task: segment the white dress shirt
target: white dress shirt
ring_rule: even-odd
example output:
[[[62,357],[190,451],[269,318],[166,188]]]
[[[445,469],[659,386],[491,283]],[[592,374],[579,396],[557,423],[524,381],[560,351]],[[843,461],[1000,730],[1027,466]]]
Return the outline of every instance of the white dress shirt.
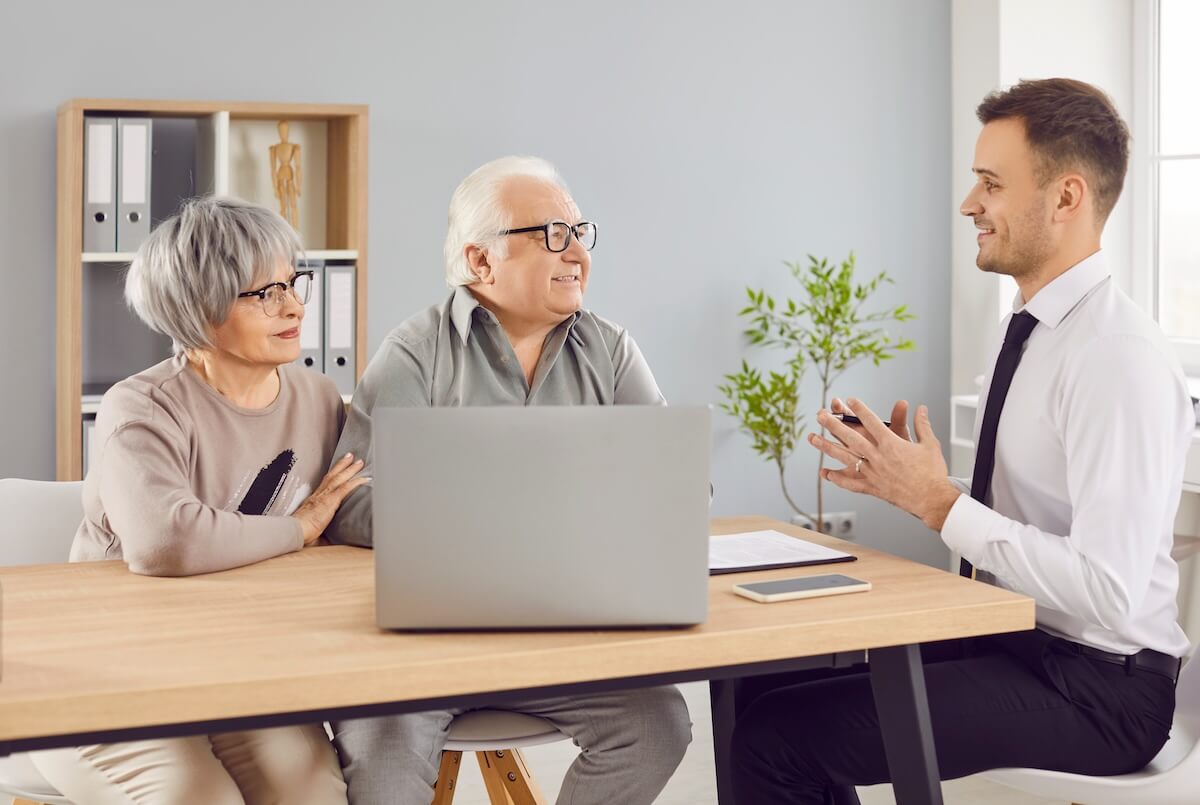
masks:
[[[1026,344],[999,421],[989,508],[964,493],[953,506],[940,533],[946,544],[1004,587],[1036,599],[1038,627],[1049,633],[1107,651],[1128,654],[1148,647],[1173,656],[1185,656],[1190,643],[1177,621],[1178,568],[1170,554],[1186,456],[1196,423],[1182,371],[1159,327],[1115,286],[1098,251],[1045,286],[1025,305],[1018,291],[1013,313],[1024,309],[1039,320]],[[979,400],[976,441],[986,404],[986,391]]]

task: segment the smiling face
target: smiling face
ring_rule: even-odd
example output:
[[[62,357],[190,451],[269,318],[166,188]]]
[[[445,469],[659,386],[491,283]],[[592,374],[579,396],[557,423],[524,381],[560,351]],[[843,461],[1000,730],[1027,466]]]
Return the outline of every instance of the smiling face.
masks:
[[[1039,186],[1034,155],[1025,137],[1024,125],[1019,118],[1006,118],[987,123],[978,137],[973,170],[978,180],[961,205],[961,213],[974,219],[977,230],[978,254],[975,263],[985,271],[1008,275],[1018,279],[1034,275],[1059,247],[1060,234],[1053,225],[1056,190],[1053,182]]]
[[[550,252],[543,231],[504,235],[506,251],[472,245],[466,247],[467,258],[479,281],[469,286],[480,300],[500,318],[536,326],[557,324],[581,308],[590,272],[590,255],[573,235],[564,252]],[[575,225],[582,220],[580,211],[566,190],[554,183],[528,177],[515,177],[506,181],[499,191],[500,204],[509,212],[512,229],[544,225],[556,219]]]
[[[300,353],[299,332],[306,309],[290,291],[284,295],[285,301],[277,316],[267,316],[259,297],[238,297],[225,321],[212,329],[211,339],[214,351],[247,365],[276,367],[295,361]],[[292,264],[281,261],[269,282],[289,282],[295,274]],[[242,290],[256,290],[262,285]]]

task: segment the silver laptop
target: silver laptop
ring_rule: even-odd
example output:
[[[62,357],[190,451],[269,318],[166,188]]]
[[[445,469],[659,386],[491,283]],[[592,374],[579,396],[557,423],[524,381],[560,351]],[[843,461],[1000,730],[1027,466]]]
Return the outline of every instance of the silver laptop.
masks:
[[[378,408],[374,414],[373,528],[375,552],[377,621],[382,628],[410,630],[665,626],[700,624],[707,613],[711,415],[707,407],[583,406],[571,407]]]

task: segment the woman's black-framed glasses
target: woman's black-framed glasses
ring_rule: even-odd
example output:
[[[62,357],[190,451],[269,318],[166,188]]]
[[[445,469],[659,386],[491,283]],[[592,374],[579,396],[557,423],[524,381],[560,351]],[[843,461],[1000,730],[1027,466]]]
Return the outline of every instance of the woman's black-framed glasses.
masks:
[[[590,252],[595,246],[597,238],[597,228],[595,223],[586,221],[573,225],[561,220],[555,220],[543,225],[504,230],[498,234],[502,236],[515,234],[540,231],[544,233],[546,248],[552,252],[563,252],[569,247],[571,236],[575,237],[585,250]]]
[[[237,298],[255,297],[259,298],[265,314],[270,317],[278,316],[283,309],[286,299],[286,294],[291,293],[300,304],[306,304],[311,296],[314,274],[314,270],[304,270],[296,272],[289,282],[275,282],[256,290],[239,293]]]

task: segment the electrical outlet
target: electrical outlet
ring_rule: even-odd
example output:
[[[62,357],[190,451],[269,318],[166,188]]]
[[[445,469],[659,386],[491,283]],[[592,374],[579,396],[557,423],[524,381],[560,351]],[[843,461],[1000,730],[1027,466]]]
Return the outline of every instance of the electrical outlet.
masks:
[[[842,512],[825,512],[822,516],[823,527],[820,532],[828,535],[852,541],[855,537],[856,515],[855,511],[844,511]],[[793,523],[805,527],[812,528],[812,522],[807,518],[798,515],[793,517]]]
[[[855,537],[856,513],[852,511],[824,513],[822,518],[823,522],[823,533],[843,539],[851,540]]]

